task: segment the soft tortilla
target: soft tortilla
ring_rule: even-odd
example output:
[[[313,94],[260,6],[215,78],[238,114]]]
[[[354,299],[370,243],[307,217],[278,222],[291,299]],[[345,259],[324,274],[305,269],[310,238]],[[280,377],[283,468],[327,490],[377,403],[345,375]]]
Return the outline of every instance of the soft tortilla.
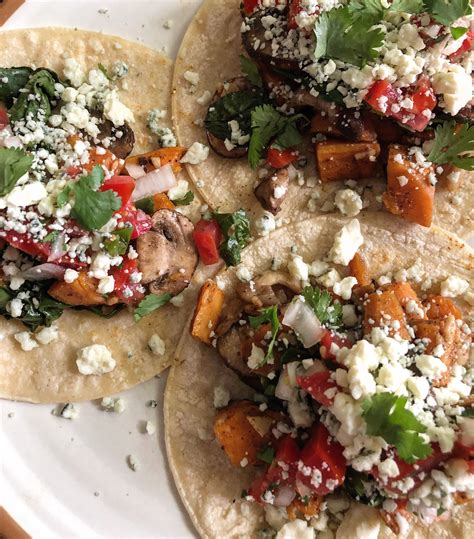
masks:
[[[188,147],[197,140],[208,145],[205,130],[200,122],[205,118],[208,104],[200,105],[197,101],[207,90],[213,95],[219,83],[241,74],[239,56],[242,52],[240,28],[242,21],[239,11],[240,0],[206,0],[191,23],[183,40],[176,62],[173,83],[173,94],[172,103],[174,127],[180,144]],[[253,193],[258,177],[256,171],[252,171],[245,158],[238,160],[222,158],[211,150],[208,159],[199,165],[188,166],[188,171],[202,196],[212,208],[218,208],[222,211],[234,211],[241,207],[249,211],[255,216],[261,215],[262,209]],[[474,234],[474,173],[463,173],[457,192],[450,192],[444,182],[437,184],[434,218],[434,224],[465,237]],[[341,181],[316,187],[298,185],[295,180],[291,185],[278,218],[286,223],[302,220],[332,209],[335,191],[345,187]],[[402,223],[401,219],[390,214],[382,207],[379,196],[385,189],[385,180],[378,179],[371,182],[357,182],[367,187],[362,197],[370,203],[370,211],[381,210],[389,218]],[[305,171],[306,180],[317,175],[312,155],[314,151],[310,149],[305,153],[310,159]],[[199,74],[199,84],[195,87],[185,80],[184,73],[189,70]],[[319,196],[311,202],[313,211],[308,210],[308,203],[315,194]]]
[[[26,330],[21,323],[0,318],[0,397],[35,402],[59,402],[89,400],[127,389],[158,374],[173,362],[175,347],[180,337],[187,314],[186,306],[178,307],[167,305],[136,324],[129,312],[123,312],[108,320],[86,312],[67,311],[57,322],[60,334],[59,340],[46,346],[42,346],[30,352],[23,352],[13,337],[14,333]],[[129,89],[120,91],[122,100],[131,108],[135,116],[133,127],[137,141],[134,154],[156,148],[156,142],[146,130],[146,114],[151,108],[169,109],[172,66],[171,61],[159,53],[142,45],[126,41],[120,38],[87,31],[59,28],[43,28],[0,32],[0,66],[29,65],[49,67],[62,74],[65,58],[72,57],[87,69],[95,68],[100,61],[107,67],[120,59],[129,65],[129,74],[124,80]],[[107,345],[118,365],[110,374],[85,376],[79,373],[75,362],[77,351],[93,343]],[[151,336],[156,333],[166,342],[164,355],[153,355],[147,344]],[[188,291],[186,297],[192,295],[192,291]]]
[[[257,536],[256,531],[264,527],[263,510],[256,504],[250,504],[241,500],[241,491],[248,487],[257,469],[232,467],[213,435],[213,423],[216,411],[213,402],[213,391],[216,386],[224,386],[230,393],[232,399],[249,398],[253,393],[223,362],[215,350],[198,343],[185,333],[178,349],[178,359],[183,362],[171,369],[165,396],[165,431],[167,450],[171,469],[184,504],[201,536],[207,538],[236,538],[247,534],[252,537]],[[362,251],[369,263],[372,276],[379,276],[395,270],[412,266],[423,252],[417,266],[433,280],[433,291],[437,292],[438,283],[449,275],[456,275],[474,284],[474,252],[454,236],[439,229],[426,229],[388,220],[381,213],[367,213],[361,223],[365,242]],[[323,259],[332,245],[334,234],[348,221],[338,217],[316,217],[277,231],[247,248],[242,255],[242,264],[256,276],[271,267],[271,259],[277,255],[285,263],[289,256],[291,245],[297,245],[299,254],[307,261]],[[458,511],[457,516],[448,523],[436,524],[428,529],[418,525],[413,527],[410,537],[442,538],[450,535],[459,539],[471,537],[474,532],[471,504]],[[237,281],[234,268],[220,274],[218,278],[228,297]],[[472,316],[474,311],[461,297],[458,306]],[[350,533],[339,533],[337,538],[355,537],[352,525],[345,525]],[[385,526],[381,537],[391,534]]]

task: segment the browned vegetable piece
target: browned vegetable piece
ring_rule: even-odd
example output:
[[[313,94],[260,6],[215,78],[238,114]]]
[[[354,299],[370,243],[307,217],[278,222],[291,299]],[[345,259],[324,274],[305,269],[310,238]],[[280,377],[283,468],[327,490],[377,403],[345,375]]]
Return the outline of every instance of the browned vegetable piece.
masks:
[[[259,201],[264,209],[275,215],[281,210],[281,206],[288,192],[289,184],[289,175],[287,167],[274,172],[268,177],[263,180],[256,188],[254,192],[256,197]]]
[[[310,126],[311,133],[318,134],[323,134],[331,137],[344,138],[342,133],[337,128],[334,121],[326,112],[322,111],[316,111],[311,121],[311,128]]]
[[[211,335],[214,331],[217,325],[222,309],[224,301],[224,294],[214,281],[208,280],[201,288],[191,325],[191,335],[202,342],[207,344],[211,344]]]
[[[365,259],[360,253],[356,253],[353,258],[349,263],[349,269],[351,276],[356,277],[357,281],[359,287],[365,287],[370,285],[372,281],[370,277],[369,270]]]
[[[161,209],[175,209],[175,206],[165,193],[158,193],[153,196],[153,202],[154,210],[157,211]]]
[[[384,285],[381,288],[386,291],[393,291],[396,297],[405,313],[407,319],[410,320],[425,318],[423,306],[417,294],[410,284],[406,282],[398,282]]]
[[[257,309],[275,305],[288,303],[294,295],[301,292],[301,281],[282,271],[267,271],[254,280],[252,284],[246,283],[238,283],[236,287],[236,291],[239,297],[245,302],[252,305]]]
[[[424,302],[428,319],[441,319],[446,317],[450,315],[453,315],[455,319],[462,319],[462,314],[458,308],[456,307],[451,299],[438,295],[430,295]]]
[[[180,161],[186,152],[186,148],[182,147],[171,147],[169,148],[162,148],[143,154],[132,156],[126,159],[125,164],[126,169],[128,164],[139,165],[148,173],[167,164],[171,164],[173,172],[177,173],[181,171],[182,167]]]
[[[430,180],[430,175],[434,174],[434,166],[424,167],[420,166],[409,156],[407,147],[391,145],[389,151],[387,174],[387,190],[383,197],[384,204],[388,211],[396,215],[400,215],[405,220],[428,227],[432,224],[433,206],[435,189]]]
[[[339,181],[352,179],[353,180],[375,177],[378,171],[377,159],[380,153],[380,146],[376,143],[349,143],[332,140],[330,141],[320,142],[316,143],[316,163],[320,179],[324,182]]]
[[[392,290],[382,292],[378,291],[369,295],[367,299],[364,303],[364,320],[363,325],[365,334],[369,334],[373,327],[385,327],[389,328],[388,334],[392,336],[398,334],[404,339],[410,339],[404,313],[402,308],[395,294]]]
[[[49,288],[48,294],[56,300],[69,305],[78,306],[111,305],[119,301],[115,298],[108,298],[102,295],[97,292],[98,280],[88,276],[87,271],[80,271],[77,279],[70,283],[63,281],[58,281]]]
[[[107,147],[115,156],[121,159],[126,159],[128,155],[132,152],[135,142],[135,136],[133,131],[129,124],[126,122],[121,127],[115,127],[111,121],[102,118],[99,124],[100,131],[97,137],[101,143],[105,139],[110,140],[110,144]]]
[[[247,459],[249,465],[261,464],[256,455],[272,440],[272,429],[276,422],[284,419],[283,414],[267,410],[262,412],[257,405],[249,401],[244,400],[233,404],[219,411],[216,416],[214,424],[214,432],[217,440],[224,450],[233,465],[240,466],[243,460]]]
[[[370,112],[366,113],[366,114],[370,115],[372,122],[373,127],[377,135],[378,141],[383,144],[390,144],[394,143],[399,142],[401,138],[406,131],[401,126],[389,119]]]

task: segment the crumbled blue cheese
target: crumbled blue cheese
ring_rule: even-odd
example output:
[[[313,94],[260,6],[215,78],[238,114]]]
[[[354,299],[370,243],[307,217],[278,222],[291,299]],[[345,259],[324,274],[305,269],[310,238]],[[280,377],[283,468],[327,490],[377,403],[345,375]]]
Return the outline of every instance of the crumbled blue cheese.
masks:
[[[297,519],[284,525],[277,534],[275,539],[314,539],[315,535],[312,527],[308,526],[308,524],[305,520]]]
[[[199,164],[203,162],[208,158],[209,152],[209,147],[203,144],[198,142],[194,142],[188,150],[181,160],[181,163],[186,163],[190,164],[195,165]]]
[[[223,385],[219,385],[214,388],[214,407],[218,409],[223,408],[227,406],[230,400],[230,393]]]
[[[140,466],[140,464],[137,458],[132,454],[128,455],[127,456],[127,463],[130,469],[135,472],[139,470]]]
[[[85,81],[85,73],[81,66],[75,59],[71,58],[67,58],[65,61],[65,66],[63,70],[63,74],[65,78],[69,80],[73,86],[78,87]]]
[[[268,235],[268,234],[276,229],[276,223],[275,218],[273,214],[267,211],[263,211],[261,215],[254,221],[258,234],[262,236]]]
[[[123,78],[128,74],[129,70],[129,65],[122,61],[118,61],[113,64],[112,71],[112,77],[115,79],[119,79]]]
[[[358,317],[355,308],[355,306],[351,304],[347,304],[342,306],[343,320],[343,324],[347,327],[353,327],[357,325],[358,321]]]
[[[335,199],[335,205],[343,215],[353,217],[359,214],[362,209],[363,205],[362,199],[359,194],[355,191],[351,189],[344,189],[336,192]]]
[[[157,334],[153,334],[149,340],[148,342],[148,346],[154,355],[164,355],[166,348],[165,343]]]
[[[265,357],[265,353],[264,350],[258,347],[254,344],[252,344],[251,354],[250,355],[248,359],[247,364],[250,369],[254,369],[259,367],[263,362]]]
[[[416,357],[416,365],[422,374],[430,379],[434,379],[438,378],[448,369],[441,359],[435,356],[426,354],[422,354]]]
[[[71,269],[67,268],[64,275],[64,281],[67,283],[71,283],[75,281],[79,277],[79,273],[75,270]]]
[[[290,275],[303,282],[308,281],[309,277],[309,266],[303,260],[301,256],[297,255],[293,255],[289,261],[287,266],[289,271]]]
[[[335,263],[347,266],[364,242],[361,232],[360,224],[358,220],[354,219],[344,226],[335,234],[334,243],[328,255],[328,258]]]
[[[199,84],[200,78],[198,73],[189,70],[184,72],[183,76],[185,80],[189,82],[191,85],[196,86]]]
[[[156,427],[154,423],[150,421],[146,421],[145,426],[145,431],[148,435],[152,435],[155,434],[156,430]]]
[[[178,180],[177,184],[176,186],[171,188],[167,193],[169,199],[173,201],[173,200],[177,200],[182,199],[186,195],[189,190],[189,183],[185,180]]]
[[[116,89],[108,92],[105,98],[103,106],[104,112],[104,116],[111,121],[112,121],[115,127],[123,126],[127,122],[134,122],[134,116],[131,110],[121,102]]]
[[[347,277],[334,284],[333,289],[334,293],[340,296],[345,300],[349,300],[352,295],[352,288],[357,285],[357,279],[354,277]]]
[[[100,375],[113,371],[116,365],[116,362],[108,348],[106,346],[98,344],[94,344],[81,349],[77,353],[77,357],[76,362],[79,372],[84,375]]]
[[[70,403],[61,404],[57,407],[51,411],[52,414],[65,419],[73,420],[77,418],[79,414],[79,411],[74,404]]]
[[[39,346],[32,336],[28,331],[25,331],[14,334],[15,340],[19,343],[23,351],[28,352],[38,347]]]
[[[239,266],[237,270],[236,271],[236,275],[238,279],[242,282],[249,282],[252,280],[253,276],[252,272],[246,267],[244,266]]]
[[[441,283],[441,296],[453,298],[463,294],[469,289],[469,283],[465,280],[456,276],[450,276]]]
[[[51,344],[50,343],[55,341],[59,338],[59,334],[57,326],[49,326],[51,327],[46,327],[37,332],[35,335],[36,340],[43,345]]]
[[[124,399],[120,398],[121,397],[116,398],[110,397],[104,397],[101,402],[101,407],[108,411],[112,411],[116,413],[122,413],[126,408]]]

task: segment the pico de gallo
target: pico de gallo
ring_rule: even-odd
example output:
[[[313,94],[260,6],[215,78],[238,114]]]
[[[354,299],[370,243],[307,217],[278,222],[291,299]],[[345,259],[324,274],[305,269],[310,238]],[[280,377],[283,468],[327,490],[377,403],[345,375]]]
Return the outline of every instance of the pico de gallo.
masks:
[[[453,275],[427,289],[417,260],[411,267],[381,276],[372,275],[360,247],[362,241],[358,220],[353,220],[339,231],[328,257],[335,267],[322,260],[306,261],[294,254],[285,269],[269,271],[254,277],[239,269],[235,297],[224,302],[223,293],[212,280],[202,288],[191,329],[193,337],[216,348],[223,361],[257,392],[254,400],[232,401],[214,402],[217,409],[214,425],[215,439],[235,467],[254,467],[254,479],[242,494],[246,500],[264,507],[272,538],[282,528],[276,537],[313,537],[314,531],[335,530],[354,501],[377,508],[384,521],[396,533],[405,532],[416,515],[424,524],[449,517],[455,505],[474,500],[474,438],[473,363],[470,328],[453,299],[467,292],[470,283]],[[352,238],[345,262],[340,254],[341,236]]]
[[[133,307],[136,321],[157,309],[188,286],[198,262],[198,254],[193,241],[194,224],[175,207],[193,201],[193,193],[185,189],[187,182],[177,179],[181,161],[186,159],[186,149],[177,146],[170,129],[157,127],[158,111],[151,111],[149,117],[159,138],[159,148],[143,155],[132,155],[135,139],[130,123],[134,121],[133,113],[119,98],[116,81],[126,75],[128,67],[121,61],[107,69],[102,64],[86,72],[73,57],[65,60],[62,76],[48,69],[23,67],[0,68],[0,313],[5,317],[21,321],[31,330],[51,325],[66,308],[83,308],[109,317],[125,306]],[[27,349],[32,342],[18,339]]]
[[[474,38],[472,9],[469,2],[415,1],[362,2],[357,0],[242,0],[242,44],[248,56],[241,56],[242,75],[229,81],[217,90],[209,107],[205,122],[210,146],[221,156],[231,158],[247,156],[251,168],[260,167],[255,195],[265,210],[275,215],[280,211],[291,182],[308,161],[308,144],[301,144],[310,137],[313,143],[317,176],[322,184],[352,181],[355,188],[360,180],[386,178],[386,188],[381,201],[388,212],[427,227],[432,224],[434,196],[438,182],[451,190],[460,189],[460,170],[474,170],[474,164],[469,154],[474,148],[474,129],[472,125],[472,45]],[[362,210],[362,203],[350,208],[336,202],[336,207],[347,215],[355,215]],[[315,206],[312,198],[308,207]]]

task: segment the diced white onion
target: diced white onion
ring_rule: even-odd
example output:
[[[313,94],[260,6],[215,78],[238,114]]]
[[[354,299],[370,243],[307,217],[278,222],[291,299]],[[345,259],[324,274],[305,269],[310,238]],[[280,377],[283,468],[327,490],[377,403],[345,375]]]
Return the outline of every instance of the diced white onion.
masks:
[[[325,331],[316,315],[311,307],[306,304],[302,298],[298,297],[288,306],[283,319],[283,324],[291,328],[295,331],[305,348],[310,348],[319,342],[324,335]]]
[[[295,497],[296,493],[294,489],[288,486],[284,486],[280,488],[275,496],[273,503],[275,507],[287,507],[291,504]]]
[[[132,197],[134,201],[151,196],[157,193],[165,192],[177,185],[177,181],[170,164],[168,164],[143,176],[136,181],[136,185]]]
[[[60,234],[53,243],[52,246],[51,252],[47,260],[47,262],[53,262],[61,258],[66,252],[64,248],[64,238],[62,234]]]
[[[31,281],[38,281],[52,279],[59,279],[63,277],[66,270],[62,267],[58,265],[49,263],[45,263],[40,265],[34,266],[23,272],[23,276],[26,280]]]
[[[137,164],[133,164],[129,163],[131,164],[126,164],[126,169],[128,173],[132,178],[137,179],[142,177],[146,175],[146,172],[143,167]]]

